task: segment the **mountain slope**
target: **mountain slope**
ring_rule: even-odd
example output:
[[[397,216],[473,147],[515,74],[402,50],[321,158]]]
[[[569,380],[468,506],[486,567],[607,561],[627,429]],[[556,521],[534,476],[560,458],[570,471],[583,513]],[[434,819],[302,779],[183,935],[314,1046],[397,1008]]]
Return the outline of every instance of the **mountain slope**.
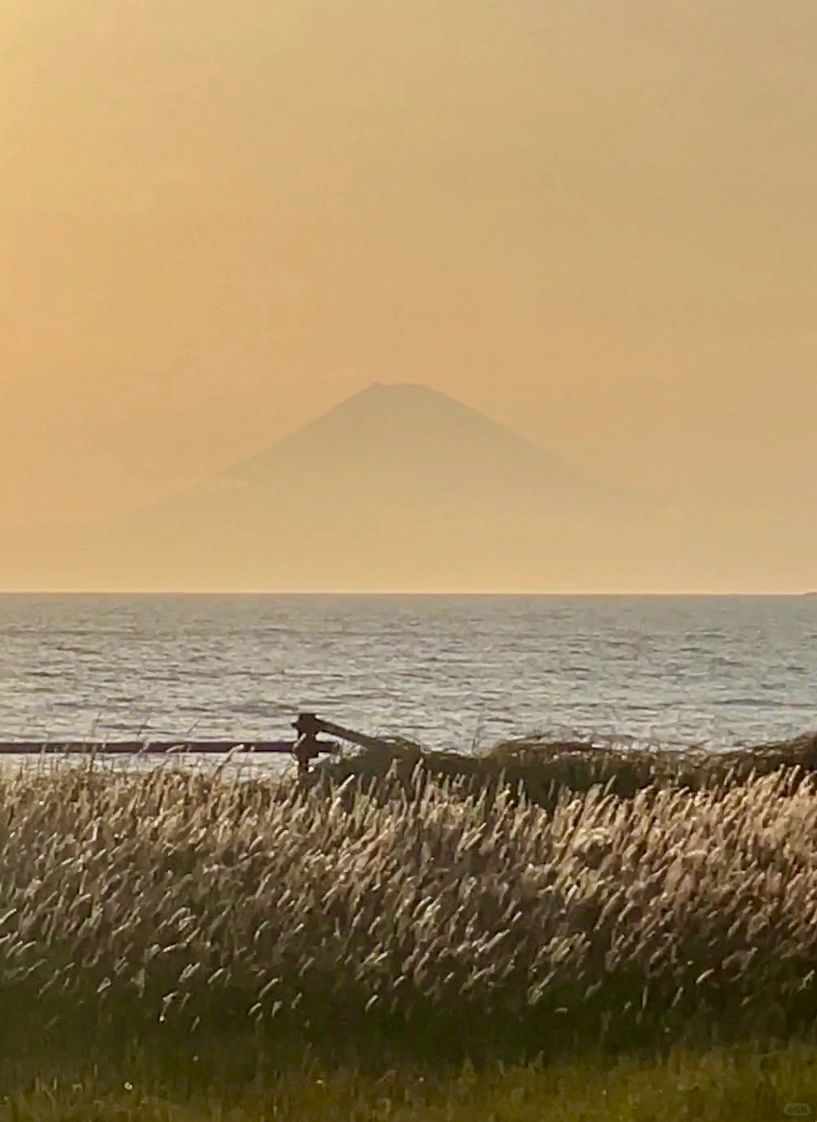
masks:
[[[375,385],[353,396],[316,420],[257,455],[221,473],[206,487],[163,503],[146,513],[153,518],[162,510],[177,518],[184,510],[188,518],[196,506],[209,513],[218,505],[230,507],[260,503],[259,516],[271,502],[343,519],[353,507],[379,519],[396,509],[397,517],[411,511],[447,507],[481,509],[494,502],[508,508],[579,511],[615,501],[616,492],[479,413],[441,393],[416,385]],[[335,512],[332,501],[351,505]]]
[[[170,497],[119,521],[87,532],[73,545],[64,537],[61,557],[56,559],[67,574],[62,586],[73,585],[69,569],[85,569],[102,587],[282,589],[566,588],[609,582],[613,545],[629,542],[653,515],[643,499],[619,493],[446,395],[415,385],[375,385],[353,396],[307,426],[197,488]]]
[[[524,484],[529,476],[552,489],[592,485],[578,471],[476,411],[439,392],[417,385],[374,385],[358,393],[308,425],[227,473],[249,482],[273,481],[284,467],[308,474],[322,471],[359,482],[369,477],[405,480],[409,490],[437,490],[441,484],[455,481],[461,493],[499,477],[503,484]]]

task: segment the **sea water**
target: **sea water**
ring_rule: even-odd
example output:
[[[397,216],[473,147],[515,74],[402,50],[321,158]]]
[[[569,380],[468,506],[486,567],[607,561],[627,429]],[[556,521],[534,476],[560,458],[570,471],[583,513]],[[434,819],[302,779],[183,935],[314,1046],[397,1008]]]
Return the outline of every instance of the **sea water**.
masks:
[[[116,738],[121,736],[272,738],[286,736],[293,715],[302,709],[372,733],[406,736],[432,747],[468,749],[523,735],[578,736],[602,742],[727,746],[766,742],[817,729],[817,597],[742,597],[43,595],[0,595],[0,739]]]

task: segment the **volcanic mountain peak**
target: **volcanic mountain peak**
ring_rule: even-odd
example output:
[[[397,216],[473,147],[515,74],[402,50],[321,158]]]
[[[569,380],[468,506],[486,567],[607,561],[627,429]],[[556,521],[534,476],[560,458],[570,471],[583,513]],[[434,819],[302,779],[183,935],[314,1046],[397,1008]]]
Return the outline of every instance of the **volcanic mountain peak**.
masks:
[[[451,421],[456,418],[461,422],[468,421],[497,428],[502,428],[477,410],[441,391],[422,383],[400,382],[384,383],[374,382],[347,398],[325,414],[324,418],[336,413],[388,415],[402,416],[407,424],[413,420],[432,419]]]
[[[226,473],[232,478],[255,479],[268,472],[279,472],[283,460],[297,462],[303,470],[332,462],[341,470],[351,464],[385,464],[403,460],[405,467],[421,474],[442,460],[449,466],[458,460],[466,471],[474,460],[487,466],[492,462],[512,460],[520,465],[534,459],[540,466],[546,460],[554,470],[562,466],[557,458],[472,408],[439,391],[423,385],[410,383],[375,383],[349,397],[308,424]]]
[[[77,537],[70,549],[63,534],[49,548],[34,542],[10,559],[7,548],[0,562],[45,586],[72,587],[75,572],[98,587],[134,587],[228,589],[371,589],[577,587],[590,581],[610,581],[611,565],[634,554],[649,512],[643,506],[473,409],[436,390],[413,384],[375,384],[355,394],[306,426],[213,479]]]

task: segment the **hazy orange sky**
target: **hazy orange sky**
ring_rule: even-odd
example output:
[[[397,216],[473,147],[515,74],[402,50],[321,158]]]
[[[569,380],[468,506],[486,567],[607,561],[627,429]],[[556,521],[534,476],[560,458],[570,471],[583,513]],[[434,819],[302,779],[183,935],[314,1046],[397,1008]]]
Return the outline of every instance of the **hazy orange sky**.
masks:
[[[425,381],[608,477],[662,483],[711,502],[798,503],[814,493],[814,430],[817,413],[817,221],[817,4],[812,0],[404,0],[0,0],[0,286],[0,523],[95,516],[184,483],[263,446],[371,381]]]

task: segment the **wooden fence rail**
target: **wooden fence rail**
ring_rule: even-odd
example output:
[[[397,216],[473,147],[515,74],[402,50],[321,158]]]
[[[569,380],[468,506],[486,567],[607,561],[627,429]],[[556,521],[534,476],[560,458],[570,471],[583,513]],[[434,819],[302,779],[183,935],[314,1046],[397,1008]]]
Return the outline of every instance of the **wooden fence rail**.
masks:
[[[293,723],[298,737],[294,740],[202,740],[185,737],[175,739],[107,740],[87,741],[77,740],[16,740],[0,741],[0,756],[39,755],[105,755],[126,756],[194,754],[198,755],[255,754],[289,754],[297,761],[300,774],[308,771],[310,762],[322,754],[340,752],[338,740],[364,747],[370,747],[382,744],[381,740],[331,722],[325,722],[312,713],[301,713]],[[333,737],[333,741],[320,739],[321,734]]]

